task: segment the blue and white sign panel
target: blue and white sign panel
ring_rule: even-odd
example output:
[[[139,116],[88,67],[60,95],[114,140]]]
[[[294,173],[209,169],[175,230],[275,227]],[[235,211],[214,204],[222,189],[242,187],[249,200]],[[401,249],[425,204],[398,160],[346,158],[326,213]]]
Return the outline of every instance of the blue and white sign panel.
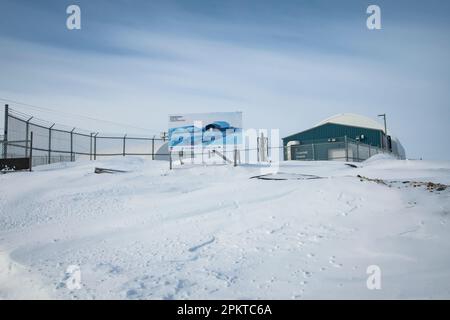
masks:
[[[242,142],[242,112],[218,112],[214,113],[180,114],[169,115],[169,145],[172,149],[198,147],[206,148],[208,147],[212,148],[240,145]]]

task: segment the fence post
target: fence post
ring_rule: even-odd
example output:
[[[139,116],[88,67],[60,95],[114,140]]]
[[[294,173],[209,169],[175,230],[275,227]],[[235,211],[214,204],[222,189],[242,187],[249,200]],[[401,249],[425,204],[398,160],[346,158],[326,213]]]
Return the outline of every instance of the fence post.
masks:
[[[96,160],[97,150],[96,146],[98,131],[94,136],[94,160]]]
[[[28,155],[29,139],[29,121],[34,117],[30,117],[26,122],[26,135],[25,142],[26,140],[25,144],[26,142],[25,149],[25,157],[29,156]]]
[[[169,154],[169,161],[170,165],[169,167],[171,171],[172,169],[172,147],[170,147],[168,148]]]
[[[73,128],[71,132],[70,133],[70,145],[71,159],[72,163],[75,159],[73,151],[73,133],[76,128]]]
[[[237,140],[236,133],[235,135],[236,130],[234,130],[234,140],[233,138],[234,146],[234,165],[236,168],[237,164]],[[203,149],[202,151],[202,158],[203,156]]]
[[[345,153],[346,161],[348,161],[348,145],[347,136],[344,137],[345,147]]]
[[[194,151],[195,135],[195,128],[194,128],[191,135],[190,153],[191,163],[194,163]]]
[[[33,154],[32,156],[33,152],[32,153],[33,149],[33,132],[31,132],[30,139],[30,143],[29,160],[29,170],[31,173],[32,169],[32,160]]]
[[[258,136],[256,141],[257,143],[256,150],[257,148],[256,152],[257,150],[257,161],[259,164],[260,160],[260,143],[259,139],[260,139]]]
[[[203,166],[204,164],[204,147],[202,142],[201,151],[201,160]]]
[[[90,136],[90,149],[89,153],[90,157],[90,160],[92,160],[92,148],[93,150],[92,145],[93,147],[92,140],[93,134],[91,131]]]
[[[5,104],[5,108],[4,129],[4,134],[3,141],[4,139],[3,150],[3,156],[6,160],[7,156],[7,143],[6,143],[8,140],[8,120],[9,108],[8,104]]]
[[[312,160],[315,161],[316,160],[315,157],[315,146],[313,142],[312,145]]]
[[[356,143],[357,151],[357,162],[360,162],[359,151],[359,142],[357,139]]]
[[[48,150],[48,164],[51,164],[51,138],[52,128],[53,128],[55,124],[51,124],[53,125],[49,127],[49,133]]]
[[[126,154],[126,138],[127,134],[125,134],[123,138],[123,156],[127,155]]]
[[[155,160],[154,147],[155,136],[153,136],[152,141],[152,160]]]

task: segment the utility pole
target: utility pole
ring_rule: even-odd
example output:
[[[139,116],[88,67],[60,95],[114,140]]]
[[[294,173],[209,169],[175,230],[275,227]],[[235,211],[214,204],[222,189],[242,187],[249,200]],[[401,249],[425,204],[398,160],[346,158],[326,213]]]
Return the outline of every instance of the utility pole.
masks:
[[[387,134],[387,126],[386,119],[386,115],[385,113],[383,114],[378,115],[378,117],[383,117],[384,121],[384,129],[386,136]]]
[[[383,117],[384,121],[384,131],[386,139],[386,144],[385,148],[387,149],[387,128],[386,115],[385,113],[383,114],[378,115],[378,117]]]

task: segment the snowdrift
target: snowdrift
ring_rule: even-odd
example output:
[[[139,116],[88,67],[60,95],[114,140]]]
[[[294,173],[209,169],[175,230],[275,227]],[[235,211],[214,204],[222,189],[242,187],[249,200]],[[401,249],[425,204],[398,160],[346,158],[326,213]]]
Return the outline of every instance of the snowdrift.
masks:
[[[107,160],[55,164],[38,168],[32,173],[22,172],[0,175],[0,298],[41,297],[79,299],[184,299],[207,298],[239,299],[364,298],[450,298],[450,197],[448,189],[432,192],[425,187],[399,183],[406,180],[442,183],[450,183],[450,162],[404,161],[374,158],[363,164],[363,168],[351,168],[340,162],[285,162],[280,164],[278,179],[249,179],[261,174],[261,168],[255,165],[233,167],[228,165],[202,166],[185,164],[169,172],[167,162],[124,157]],[[368,267],[374,265],[381,269],[381,290],[369,290],[366,285]],[[119,174],[94,174],[95,167],[129,171]],[[79,286],[69,286],[70,270],[79,270]],[[399,185],[381,184],[372,179],[397,180]],[[314,175],[321,179],[305,179]]]

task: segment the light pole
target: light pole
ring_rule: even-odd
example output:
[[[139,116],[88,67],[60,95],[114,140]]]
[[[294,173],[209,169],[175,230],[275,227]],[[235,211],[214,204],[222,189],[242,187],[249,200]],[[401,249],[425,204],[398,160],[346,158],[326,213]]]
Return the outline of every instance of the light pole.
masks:
[[[385,113],[383,114],[378,115],[378,117],[383,117],[384,121],[384,132],[387,140],[387,126],[386,119],[386,115]],[[385,147],[387,150],[387,143]]]

